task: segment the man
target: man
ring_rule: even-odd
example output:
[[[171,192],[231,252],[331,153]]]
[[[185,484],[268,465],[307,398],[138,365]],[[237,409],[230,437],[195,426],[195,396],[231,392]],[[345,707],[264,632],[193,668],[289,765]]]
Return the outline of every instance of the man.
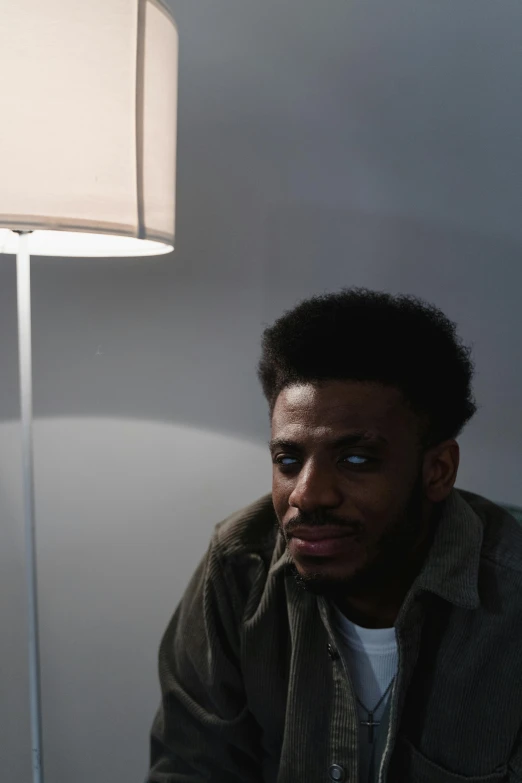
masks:
[[[327,781],[421,783],[522,781],[522,530],[508,513],[481,497],[454,489],[459,463],[458,435],[476,410],[471,389],[473,369],[469,352],[457,338],[455,327],[439,310],[411,297],[395,297],[364,290],[349,290],[304,301],[265,331],[259,375],[271,412],[273,477],[272,494],[217,525],[208,550],[195,573],[163,639],[159,655],[163,701],[152,731],[150,783],[322,783]]]

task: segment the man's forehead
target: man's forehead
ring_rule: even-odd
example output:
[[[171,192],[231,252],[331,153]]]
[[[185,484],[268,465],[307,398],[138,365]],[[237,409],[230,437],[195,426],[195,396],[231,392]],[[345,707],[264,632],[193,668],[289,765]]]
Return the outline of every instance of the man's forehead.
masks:
[[[295,421],[307,422],[310,426],[325,427],[367,427],[372,419],[376,422],[389,420],[404,412],[405,408],[404,400],[399,390],[374,384],[339,381],[333,381],[322,385],[302,384],[289,386],[282,390],[277,399],[273,414],[273,424]]]

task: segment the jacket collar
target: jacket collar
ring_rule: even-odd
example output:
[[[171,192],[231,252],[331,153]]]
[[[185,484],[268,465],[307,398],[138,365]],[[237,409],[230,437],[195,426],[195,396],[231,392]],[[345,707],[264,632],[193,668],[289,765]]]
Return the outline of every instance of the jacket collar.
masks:
[[[437,595],[454,605],[467,609],[476,609],[481,605],[478,590],[478,577],[483,538],[483,526],[480,518],[471,507],[460,495],[457,490],[453,490],[444,505],[431,548],[420,572],[412,587],[412,592],[428,591]]]

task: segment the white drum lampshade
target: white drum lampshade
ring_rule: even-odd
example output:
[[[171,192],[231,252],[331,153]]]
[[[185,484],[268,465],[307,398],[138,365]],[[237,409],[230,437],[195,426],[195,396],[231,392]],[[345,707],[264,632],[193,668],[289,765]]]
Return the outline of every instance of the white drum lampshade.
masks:
[[[174,247],[178,42],[178,32],[167,6],[159,0],[1,0],[0,33],[0,252],[17,253],[19,231],[30,231],[28,246],[29,254],[61,256],[141,256],[170,252]]]

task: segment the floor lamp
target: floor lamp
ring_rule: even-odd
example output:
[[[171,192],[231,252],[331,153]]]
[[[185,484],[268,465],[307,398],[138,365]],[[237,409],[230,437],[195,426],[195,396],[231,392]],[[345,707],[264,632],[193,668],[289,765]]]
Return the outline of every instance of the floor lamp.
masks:
[[[156,255],[172,251],[174,245],[178,43],[177,29],[167,6],[160,0],[90,0],[83,4],[65,0],[3,0],[0,30],[0,72],[4,75],[1,100],[2,122],[0,136],[0,252],[17,255],[18,324],[23,468],[23,502],[25,527],[28,609],[29,672],[33,783],[43,783],[43,769],[36,541],[33,472],[30,256],[95,257],[128,257]]]

